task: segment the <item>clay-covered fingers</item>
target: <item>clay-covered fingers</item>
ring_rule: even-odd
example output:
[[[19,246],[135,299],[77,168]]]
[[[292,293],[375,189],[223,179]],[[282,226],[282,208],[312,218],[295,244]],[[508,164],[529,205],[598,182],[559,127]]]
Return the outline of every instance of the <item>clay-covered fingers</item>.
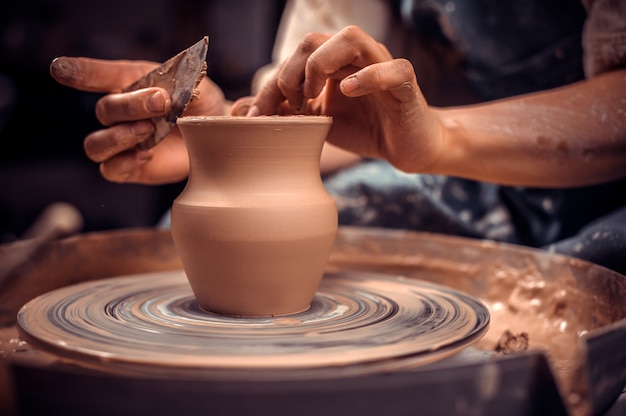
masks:
[[[157,184],[173,183],[182,180],[187,177],[189,170],[188,154],[182,138],[177,132],[150,150],[139,150],[135,148],[122,152],[100,163],[100,173],[106,179],[113,182],[126,183]]]
[[[91,92],[115,92],[119,91],[153,69],[157,64],[153,62],[143,61],[111,60],[104,60],[81,57],[58,57],[50,64],[50,74],[60,84],[80,90]]]
[[[107,181],[122,183],[143,183],[142,176],[142,168],[153,158],[149,151],[129,150],[128,151],[118,154],[113,158],[107,160],[100,163],[100,173]]]
[[[348,26],[319,46],[309,57],[306,62],[303,87],[303,92],[306,97],[311,98],[318,96],[325,85],[328,78],[340,79],[360,69],[379,62],[389,61],[393,58],[387,49],[357,26]]]
[[[248,115],[267,114],[277,113],[286,99],[295,112],[303,111],[307,100],[317,97],[322,91],[328,79],[339,80],[369,65],[391,60],[392,56],[386,48],[367,34],[357,26],[348,26],[333,36],[317,33],[310,33],[305,36],[291,57],[284,62],[273,77],[261,88]]]
[[[282,63],[272,77],[267,80],[261,87],[248,111],[248,116],[279,114],[293,112],[298,113],[305,109],[306,99],[302,89],[305,79],[305,74],[307,62],[318,47],[328,40],[331,36],[318,33],[309,33],[304,38],[290,57]],[[291,111],[285,110],[286,106],[291,107]]]
[[[305,105],[305,100],[311,97],[304,94],[303,85],[305,83],[306,69],[308,62],[317,49],[329,39],[328,35],[317,33],[309,33],[302,40],[295,51],[290,58],[283,62],[277,74],[276,81],[276,85],[281,94],[273,93],[276,95],[271,97],[275,103],[274,107],[281,103],[277,100],[283,95],[290,105],[296,112],[300,112]]]
[[[122,122],[147,119],[161,116],[165,114],[170,110],[171,104],[171,100],[169,94],[162,88],[151,87],[131,92],[125,93],[108,94],[100,99],[96,105],[95,112],[98,119],[103,125],[108,126]]]
[[[84,149],[87,156],[94,162],[102,162],[118,154],[134,148],[139,143],[143,142],[154,134],[154,124],[148,120],[134,121],[136,122],[122,123],[109,128],[95,131],[86,136],[84,143]]]
[[[277,71],[263,84],[253,100],[249,105],[247,115],[250,116],[280,114],[279,109],[284,105],[292,107],[292,112],[299,112],[304,108],[305,99],[303,95],[301,86],[304,78],[303,59],[303,55],[297,53],[281,64]]]

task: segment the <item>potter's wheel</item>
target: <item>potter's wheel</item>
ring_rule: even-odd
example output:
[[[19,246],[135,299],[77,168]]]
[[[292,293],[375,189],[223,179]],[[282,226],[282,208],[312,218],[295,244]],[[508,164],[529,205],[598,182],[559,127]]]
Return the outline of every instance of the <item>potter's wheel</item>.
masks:
[[[342,278],[407,277],[399,282],[424,281],[455,289],[485,302],[490,309],[489,330],[477,343],[433,364],[417,365],[426,353],[410,351],[407,356],[357,361],[353,365],[302,367],[285,374],[286,370],[253,370],[200,368],[195,373],[188,367],[128,363],[109,345],[110,357],[57,345],[58,336],[39,339],[20,328],[21,337],[14,321],[21,306],[37,296],[80,282],[101,282],[95,279],[127,279],[113,276],[141,276],[148,282],[140,290],[124,294],[126,301],[152,291],[161,291],[162,275],[181,268],[169,232],[158,230],[125,230],[77,236],[48,244],[29,266],[0,290],[0,321],[5,325],[0,332],[0,363],[5,364],[7,380],[14,382],[15,398],[9,401],[0,366],[0,414],[13,401],[22,414],[130,415],[213,414],[245,415],[262,414],[313,416],[334,414],[443,416],[460,414],[540,416],[566,414],[565,403],[572,403],[574,410],[589,403],[593,415],[611,416],[624,413],[625,406],[614,403],[622,391],[626,377],[626,303],[626,278],[606,269],[581,261],[536,250],[483,241],[424,233],[344,227],[339,230],[320,294],[328,293],[330,283]],[[509,355],[494,354],[493,349],[504,329],[530,332],[529,351]],[[136,304],[130,313],[136,316],[141,308],[171,309],[156,299],[145,305]],[[555,296],[567,308],[553,309]],[[98,296],[90,294],[88,302],[102,303]],[[122,300],[108,302],[113,310]],[[99,295],[109,298],[108,286]],[[68,347],[74,342],[74,336],[67,336]],[[544,345],[548,354],[536,348]],[[216,343],[217,336],[204,344]],[[345,360],[355,358],[346,352]]]
[[[223,316],[199,309],[183,272],[175,271],[137,275],[87,282],[55,290],[35,298],[24,306],[18,314],[18,326],[23,338],[42,349],[104,371],[185,375],[199,375],[254,378],[333,376],[351,375],[409,368],[446,357],[475,342],[488,330],[489,310],[480,302],[458,291],[422,281],[365,272],[330,273],[325,276],[309,310],[289,316],[248,318]]]

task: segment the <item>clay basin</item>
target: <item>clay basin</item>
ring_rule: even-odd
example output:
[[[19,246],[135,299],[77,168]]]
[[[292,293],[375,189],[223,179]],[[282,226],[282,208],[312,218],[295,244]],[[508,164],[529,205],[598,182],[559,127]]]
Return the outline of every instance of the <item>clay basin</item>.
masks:
[[[0,354],[3,373],[0,378],[0,413],[7,414],[18,406],[23,413],[62,412],[69,414],[136,414],[139,405],[145,414],[178,414],[229,410],[229,414],[265,413],[310,415],[329,414],[400,415],[404,414],[441,415],[460,414],[503,415],[623,415],[624,400],[617,400],[626,381],[626,277],[594,264],[541,251],[504,244],[423,233],[364,228],[340,227],[327,267],[328,274],[342,271],[383,273],[405,279],[419,279],[455,288],[482,300],[491,310],[491,327],[479,344],[438,362],[391,372],[354,374],[333,367],[320,371],[281,372],[270,369],[233,374],[226,372],[182,372],[175,368],[135,367],[122,376],[108,371],[106,361],[99,368],[68,362],[20,341],[14,321],[20,306],[43,292],[83,281],[182,268],[168,231],[151,229],[134,229],[80,235],[47,244],[26,268],[20,270],[0,287]],[[493,351],[505,331],[528,334],[529,348],[524,351]],[[20,250],[21,242],[0,247],[2,251]]]

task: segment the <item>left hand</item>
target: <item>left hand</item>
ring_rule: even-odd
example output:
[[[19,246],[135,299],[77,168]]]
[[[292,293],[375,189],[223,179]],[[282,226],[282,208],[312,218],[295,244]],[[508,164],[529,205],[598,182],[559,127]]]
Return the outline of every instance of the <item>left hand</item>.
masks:
[[[175,182],[186,178],[189,169],[186,148],[179,129],[175,126],[161,143],[149,150],[139,150],[136,145],[150,137],[154,132],[154,125],[150,119],[166,114],[171,108],[171,98],[166,90],[154,87],[123,93],[122,89],[136,80],[157,66],[155,62],[118,60],[104,60],[81,57],[61,57],[53,61],[50,69],[52,77],[61,84],[83,91],[106,93],[96,104],[95,113],[104,128],[89,133],[84,140],[85,153],[92,161],[99,163],[101,175],[108,181],[149,184],[159,184]],[[186,106],[184,115],[222,115],[224,111],[224,97],[222,91],[209,79],[205,77],[199,85],[200,95]]]

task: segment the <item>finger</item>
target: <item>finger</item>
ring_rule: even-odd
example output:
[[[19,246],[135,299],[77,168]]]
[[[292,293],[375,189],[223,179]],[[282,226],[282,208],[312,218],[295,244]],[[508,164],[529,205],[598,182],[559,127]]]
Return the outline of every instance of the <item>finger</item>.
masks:
[[[252,104],[254,97],[242,97],[234,102],[230,110],[230,115],[235,116],[245,116],[248,112]]]
[[[133,148],[104,161],[100,165],[100,172],[105,179],[115,182],[150,184],[164,184],[177,182],[187,178],[189,171],[189,163],[188,154],[182,136],[175,134],[170,136],[156,147],[146,151]]]
[[[105,126],[116,124],[121,122],[148,119],[166,114],[171,109],[171,100],[167,91],[161,88],[151,87],[127,93],[110,94],[103,97],[96,104],[95,112],[98,119]]]
[[[306,98],[303,91],[303,84],[305,80],[306,67],[313,53],[325,42],[329,39],[329,36],[317,33],[309,33],[304,37],[291,57],[283,63],[278,72],[277,85],[280,90],[294,110],[298,113],[303,108]]]
[[[404,59],[396,59],[396,60],[370,65],[343,79],[340,84],[340,90],[344,95],[352,97],[357,97],[381,91],[386,91],[390,93],[398,100],[403,102],[415,99],[415,94],[418,90],[418,87],[413,67],[410,62]]]
[[[247,113],[247,116],[269,115],[276,114],[278,109],[285,100],[285,97],[277,85],[278,73],[275,73],[272,77],[265,82],[255,97]]]
[[[156,63],[144,61],[109,60],[102,60],[90,58],[78,57],[59,57],[54,59],[50,66],[50,74],[60,84],[84,91],[93,92],[110,92],[119,91],[126,86],[138,79],[156,66]]]
[[[118,154],[133,148],[138,144],[146,140],[154,134],[154,126],[148,119],[136,122],[119,124],[110,128],[96,131],[89,134],[84,141],[84,149],[87,156],[94,162],[102,162]]]
[[[303,40],[290,58],[283,62],[272,77],[267,80],[260,89],[256,96],[254,101],[248,112],[249,116],[264,114],[267,115],[276,114],[284,101],[287,100],[295,112],[299,112],[305,107],[306,99],[303,94],[302,87],[304,79],[306,62],[313,51],[329,38],[329,36],[315,33],[309,33]]]
[[[338,33],[314,51],[309,57],[306,63],[303,87],[303,94],[309,98],[317,97],[322,90],[328,78],[341,78],[359,69],[375,63],[392,60],[392,56],[384,46],[372,38],[357,26],[349,26]]]
[[[142,183],[143,167],[150,161],[152,157],[149,151],[134,150],[130,150],[119,154],[115,157],[101,163],[100,166],[100,172],[103,177],[109,181],[121,183]]]

